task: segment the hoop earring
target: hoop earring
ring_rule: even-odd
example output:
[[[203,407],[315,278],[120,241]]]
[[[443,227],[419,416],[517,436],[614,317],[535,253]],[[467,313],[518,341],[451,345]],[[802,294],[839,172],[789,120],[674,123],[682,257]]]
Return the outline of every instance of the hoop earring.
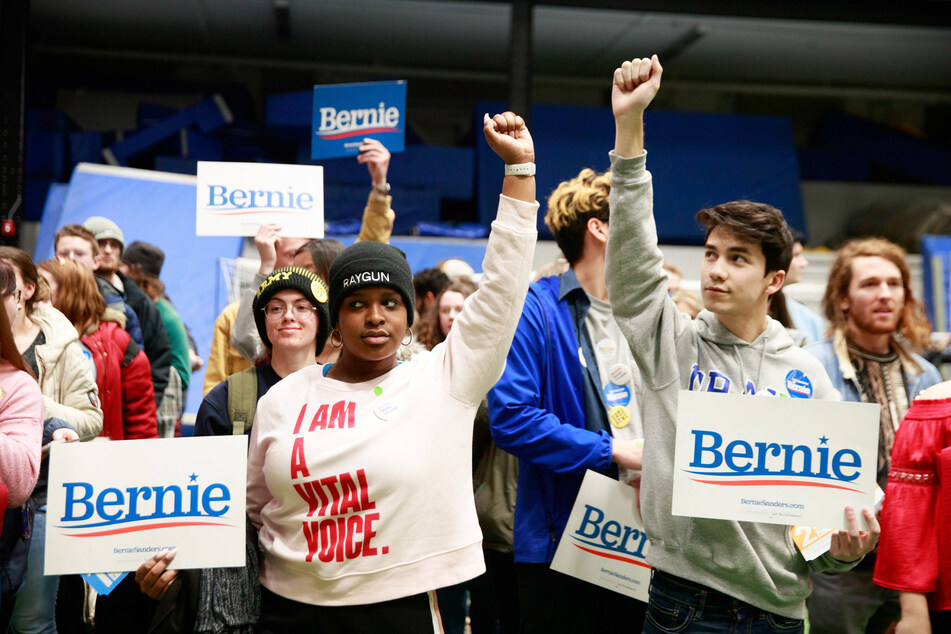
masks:
[[[406,328],[406,332],[409,336],[409,341],[406,340],[406,336],[404,333],[404,337],[402,343],[403,346],[408,346],[413,342],[414,338],[414,334],[411,328]]]
[[[332,347],[336,349],[341,348],[343,343],[341,334],[338,329],[334,329],[331,333],[330,338],[330,342]],[[335,334],[340,338],[340,343],[335,343],[334,336]]]

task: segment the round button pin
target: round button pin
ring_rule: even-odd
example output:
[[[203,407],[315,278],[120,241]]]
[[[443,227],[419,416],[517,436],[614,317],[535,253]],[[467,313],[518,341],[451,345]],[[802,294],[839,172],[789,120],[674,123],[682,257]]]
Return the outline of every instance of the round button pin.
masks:
[[[617,350],[615,342],[609,338],[604,338],[597,342],[597,351],[599,356],[608,359],[612,359],[615,355]]]
[[[613,427],[620,429],[625,427],[630,423],[631,417],[629,409],[625,406],[620,406],[620,405],[611,408],[608,413],[609,419]]]
[[[616,363],[611,366],[609,372],[609,376],[612,382],[619,385],[624,385],[630,382],[632,376],[632,372],[628,365],[621,363]]]
[[[398,406],[391,401],[383,401],[376,406],[373,411],[376,416],[383,421],[387,421],[391,420],[398,410]]]

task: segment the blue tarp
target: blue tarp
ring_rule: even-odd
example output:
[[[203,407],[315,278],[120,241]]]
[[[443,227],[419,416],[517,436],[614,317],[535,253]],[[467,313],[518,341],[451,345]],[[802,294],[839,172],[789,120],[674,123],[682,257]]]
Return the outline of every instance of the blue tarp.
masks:
[[[203,360],[208,357],[216,316],[227,303],[226,290],[218,285],[219,257],[234,258],[241,254],[244,239],[236,237],[195,237],[195,179],[189,176],[99,165],[82,164],[75,169],[70,185],[53,185],[48,197],[33,259],[39,261],[53,257],[53,241],[57,230],[67,223],[81,223],[90,216],[99,215],[113,219],[122,228],[127,245],[136,239],[146,241],[161,247],[166,255],[161,278],[174,305],[191,330]],[[410,238],[394,238],[391,243],[405,251],[412,270],[416,272],[447,258],[455,257],[465,259],[478,273],[485,250],[485,240],[442,240]],[[186,411],[195,413],[201,401],[204,369],[192,374]],[[351,244],[356,236],[344,236],[339,239],[345,244]]]

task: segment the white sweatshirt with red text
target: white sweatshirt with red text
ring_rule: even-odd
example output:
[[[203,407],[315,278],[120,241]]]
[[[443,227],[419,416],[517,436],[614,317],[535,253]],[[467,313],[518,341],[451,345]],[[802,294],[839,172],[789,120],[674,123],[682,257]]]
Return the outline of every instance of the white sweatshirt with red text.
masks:
[[[479,402],[500,377],[528,287],[536,237],[537,203],[526,203],[502,196],[487,247],[480,286],[455,322],[445,342],[367,383],[345,383],[323,376],[321,366],[308,367],[281,380],[259,401],[249,443],[247,509],[258,530],[263,557],[260,576],[263,586],[286,598],[316,605],[352,605],[374,603],[409,596],[471,579],[484,571],[480,532],[473,500],[471,458],[472,424]]]

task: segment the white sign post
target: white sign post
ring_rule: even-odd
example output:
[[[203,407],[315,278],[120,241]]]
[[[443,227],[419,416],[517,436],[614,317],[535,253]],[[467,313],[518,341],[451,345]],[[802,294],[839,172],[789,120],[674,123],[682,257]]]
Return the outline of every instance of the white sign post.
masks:
[[[844,507],[854,506],[862,527],[861,507],[874,508],[880,409],[876,404],[680,391],[674,471],[672,511],[674,515],[780,524],[846,528]]]
[[[196,205],[196,235],[233,236],[254,236],[263,223],[275,223],[282,228],[281,235],[289,237],[320,238],[324,236],[324,219],[323,170],[322,166],[199,161],[197,172]]]
[[[648,602],[651,570],[645,559],[649,545],[641,518],[636,508],[636,488],[592,471],[587,471],[551,565],[552,569],[645,602]]]
[[[245,566],[245,509],[247,436],[228,436],[179,439],[158,439],[79,443],[53,443],[50,454],[45,563],[46,575],[132,571],[154,553],[175,548],[178,552],[171,566],[176,569]]]

